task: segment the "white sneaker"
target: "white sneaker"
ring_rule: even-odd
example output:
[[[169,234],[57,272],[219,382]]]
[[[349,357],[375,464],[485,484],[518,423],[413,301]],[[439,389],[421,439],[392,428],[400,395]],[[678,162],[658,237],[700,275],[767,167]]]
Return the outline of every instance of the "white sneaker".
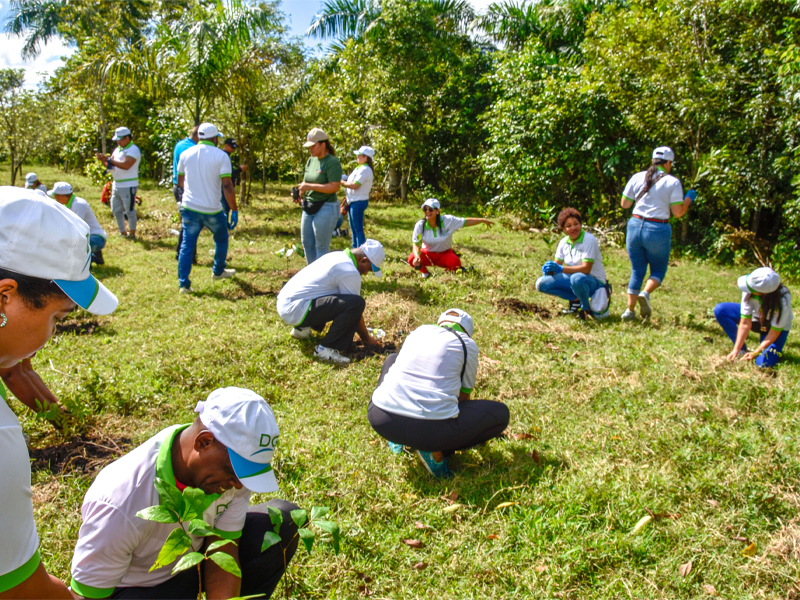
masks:
[[[325,347],[321,345],[317,345],[314,354],[315,357],[325,361],[341,365],[346,365],[350,363],[350,359],[344,356],[334,349]]]
[[[621,320],[626,321],[632,321],[636,319],[636,317],[635,312],[629,309],[627,309],[622,313],[621,318]]]
[[[229,278],[233,277],[236,272],[236,269],[224,269],[222,273],[218,275],[212,274],[212,279],[217,280]]]
[[[642,319],[647,319],[651,317],[652,311],[650,300],[650,296],[648,292],[643,292],[638,295],[638,302],[640,307],[640,311]]]
[[[290,333],[291,336],[297,339],[308,339],[312,333],[312,329],[309,327],[303,327],[301,328],[293,327]]]
[[[179,287],[179,293],[182,294],[186,294],[191,293],[191,288],[187,287]]]

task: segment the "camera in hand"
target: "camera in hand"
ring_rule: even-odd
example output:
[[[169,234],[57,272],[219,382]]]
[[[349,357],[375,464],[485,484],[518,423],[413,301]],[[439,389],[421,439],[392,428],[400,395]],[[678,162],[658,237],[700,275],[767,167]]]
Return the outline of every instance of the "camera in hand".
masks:
[[[300,200],[300,192],[298,187],[292,187],[291,190],[291,194],[294,201]]]

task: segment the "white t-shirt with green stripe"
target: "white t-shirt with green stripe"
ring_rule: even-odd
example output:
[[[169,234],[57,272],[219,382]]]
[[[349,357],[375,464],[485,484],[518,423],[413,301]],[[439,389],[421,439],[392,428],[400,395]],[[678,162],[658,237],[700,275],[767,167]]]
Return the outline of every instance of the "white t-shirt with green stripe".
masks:
[[[638,195],[645,185],[646,170],[634,175],[628,182],[623,193],[624,198],[635,202],[633,214],[648,219],[668,220],[671,215],[671,204],[682,204],[684,200],[683,188],[681,182],[674,176],[666,174],[660,177],[640,199],[636,201]],[[665,173],[664,169],[659,169],[659,173]]]
[[[232,169],[229,155],[206,140],[200,140],[198,144],[184,151],[179,158],[178,167],[178,175],[184,175],[184,192],[181,207],[201,214],[215,214],[224,210],[221,203],[222,191],[222,179],[231,177]]]
[[[128,169],[123,169],[112,165],[111,171],[114,182],[113,185],[117,188],[123,188],[138,187],[138,172],[141,159],[141,153],[139,148],[132,142],[124,148],[117,147],[112,153],[111,158],[116,161],[122,161],[128,157],[136,158],[134,164]]]
[[[781,296],[781,307],[780,316],[775,312],[770,323],[771,329],[778,331],[786,331],[790,330],[793,319],[793,314],[791,304],[791,294],[787,288],[783,287],[784,291]],[[761,305],[761,299],[759,296],[746,292],[742,294],[741,307],[741,317],[754,319],[760,322],[763,321],[763,317]]]
[[[348,204],[355,202],[369,200],[371,189],[373,185],[374,175],[372,169],[366,164],[358,166],[348,177],[347,182],[351,184],[358,183],[361,185],[356,189],[345,188],[346,200]]]
[[[465,225],[465,219],[449,215],[441,215],[442,223],[441,231],[438,227],[431,227],[426,219],[422,219],[416,223],[412,234],[412,243],[417,245],[422,244],[422,249],[428,252],[439,253],[444,252],[450,249],[452,244],[452,237],[453,233]]]
[[[603,283],[606,283],[606,276],[600,251],[599,243],[596,237],[586,230],[582,230],[581,234],[573,244],[569,236],[565,236],[559,243],[555,255],[556,261],[562,261],[563,264],[570,267],[581,266],[583,262],[587,262],[592,263],[592,268],[589,274],[595,277]]]

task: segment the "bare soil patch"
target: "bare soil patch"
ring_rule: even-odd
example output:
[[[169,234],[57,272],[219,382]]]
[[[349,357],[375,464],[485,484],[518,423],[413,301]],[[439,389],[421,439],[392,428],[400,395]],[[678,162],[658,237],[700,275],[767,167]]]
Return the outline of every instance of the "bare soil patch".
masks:
[[[502,298],[496,302],[496,306],[502,311],[509,313],[513,312],[514,313],[522,314],[526,313],[535,315],[547,320],[552,317],[550,310],[537,304],[524,302],[516,298]]]
[[[56,334],[65,333],[73,333],[77,335],[88,335],[93,334],[100,325],[97,320],[84,321],[74,320],[70,320],[57,323],[55,329]]]
[[[73,471],[84,473],[91,473],[124,454],[130,445],[131,441],[128,437],[112,438],[90,434],[83,436],[74,436],[69,442],[40,448],[33,448],[29,449],[32,471],[39,471],[44,470],[54,474]]]
[[[366,346],[359,340],[354,341],[348,354],[352,361],[356,361],[375,356],[387,356],[399,350],[399,345],[391,341],[387,341],[384,337],[380,346]]]

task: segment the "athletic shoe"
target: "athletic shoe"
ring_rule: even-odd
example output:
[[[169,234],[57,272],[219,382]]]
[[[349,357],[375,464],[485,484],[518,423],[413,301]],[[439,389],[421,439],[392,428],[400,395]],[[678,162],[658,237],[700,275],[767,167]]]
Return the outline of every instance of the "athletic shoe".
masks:
[[[305,327],[299,328],[295,327],[291,330],[290,335],[295,338],[303,340],[304,339],[308,339],[312,333],[312,329],[309,327]]]
[[[587,320],[587,312],[582,309],[580,309],[577,314],[577,316],[580,320],[585,321]]]
[[[104,265],[104,259],[102,254],[102,250],[98,250],[98,251],[92,254],[92,262],[93,262],[98,265]]]
[[[390,449],[393,454],[402,454],[404,450],[404,446],[402,444],[398,444],[390,441],[388,441],[388,445]]]
[[[621,320],[626,321],[632,321],[636,320],[636,317],[635,312],[629,309],[627,309],[622,313],[621,318]]]
[[[437,478],[448,478],[454,476],[454,473],[449,469],[448,462],[446,458],[441,462],[435,461],[431,452],[415,450],[416,455],[419,457],[423,464],[430,474]]]
[[[431,273],[429,272],[425,272],[427,273],[421,273],[423,279],[427,279],[431,277]]]
[[[652,310],[650,302],[650,297],[649,293],[645,291],[638,295],[638,301],[640,308],[641,317],[644,319],[648,319],[652,315]]]
[[[189,287],[180,287],[179,289],[179,293],[184,294],[191,293],[191,288]]]
[[[581,307],[580,301],[576,301],[570,302],[567,308],[561,310],[561,314],[573,314],[579,311]]]
[[[344,356],[334,349],[325,347],[321,345],[317,345],[314,354],[315,357],[325,361],[341,365],[346,365],[350,363],[350,359]]]
[[[212,279],[217,280],[229,278],[233,277],[236,272],[236,269],[224,269],[222,273],[218,275],[212,273]]]
[[[342,237],[346,238],[350,237],[349,231],[345,228],[340,230],[340,237]]]

